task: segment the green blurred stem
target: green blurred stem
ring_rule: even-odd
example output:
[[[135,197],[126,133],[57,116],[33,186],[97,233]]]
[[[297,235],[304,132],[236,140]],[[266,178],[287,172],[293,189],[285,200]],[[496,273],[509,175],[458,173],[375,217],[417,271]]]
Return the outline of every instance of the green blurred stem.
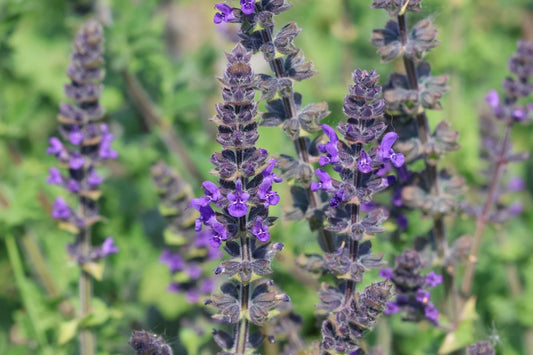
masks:
[[[448,243],[446,235],[446,228],[444,222],[444,215],[438,214],[433,217],[434,226],[433,230],[435,239],[437,254],[440,260],[444,262],[448,248]],[[444,280],[444,285],[446,297],[449,301],[449,318],[456,322],[458,303],[458,299],[454,284],[454,276],[446,267],[442,267],[442,272]],[[425,168],[427,182],[431,193],[435,196],[440,195],[438,172],[436,165],[430,163],[425,156]],[[422,144],[426,144],[430,138],[430,130],[427,115],[422,108],[416,115],[417,129],[419,138]],[[409,84],[409,88],[418,92],[418,79],[415,64],[413,60],[404,55],[403,61]],[[405,13],[398,16],[398,21],[402,45],[407,44],[408,28]]]
[[[174,156],[179,157],[185,168],[185,173],[189,175],[194,181],[204,181],[203,175],[192,160],[174,128],[162,117],[159,111],[140,82],[135,75],[127,70],[123,70],[121,73],[126,84],[127,90],[141,114],[148,129],[156,131],[160,138],[166,146],[168,150],[174,154]]]
[[[20,258],[17,245],[15,239],[11,234],[7,234],[5,238],[7,254],[14,273],[15,280],[20,291],[23,302],[31,322],[33,329],[34,329],[35,339],[39,345],[39,348],[45,350],[48,346],[46,336],[39,326],[39,316],[34,304],[30,299],[32,291],[28,287],[28,282],[24,274],[24,270],[22,262]]]
[[[335,245],[333,235],[328,231],[324,230],[323,226],[319,226],[318,232],[319,244],[326,252],[330,253],[335,251]],[[302,137],[298,137],[294,142],[294,146],[298,156],[299,160],[310,166],[311,166],[308,151],[307,141]],[[286,116],[290,118],[296,116],[296,106],[294,101],[294,97],[291,93],[290,95],[281,97]],[[279,58],[275,58],[270,64],[275,74],[276,78],[282,78],[287,76],[283,67],[283,61]],[[311,191],[310,187],[306,187],[306,191],[311,209],[317,209],[319,199],[315,192]],[[261,32],[265,43],[272,43],[272,34],[273,28],[267,28]]]
[[[92,309],[93,280],[90,274],[83,270],[82,267],[79,283],[80,313],[80,318],[84,319],[91,313]],[[80,351],[81,355],[94,355],[95,353],[96,341],[94,333],[89,329],[82,329],[80,332]],[[82,255],[88,255],[91,248],[91,236],[89,227],[85,227],[80,233],[81,241],[81,249]]]
[[[496,188],[507,163],[505,157],[510,141],[511,124],[507,124],[504,137],[498,157],[496,159],[496,166],[495,166],[490,179],[489,187],[484,205],[483,205],[481,214],[477,217],[476,222],[472,245],[467,260],[465,273],[462,284],[461,291],[461,295],[463,298],[463,303],[470,298],[475,270],[482,243],[483,236],[489,220],[489,216],[496,192]]]

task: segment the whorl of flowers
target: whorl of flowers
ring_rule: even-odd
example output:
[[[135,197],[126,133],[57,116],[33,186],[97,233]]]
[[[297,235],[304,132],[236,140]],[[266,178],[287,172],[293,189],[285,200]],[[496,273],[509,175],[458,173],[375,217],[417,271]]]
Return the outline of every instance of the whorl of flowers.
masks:
[[[222,255],[220,251],[210,245],[207,231],[195,232],[194,227],[194,218],[195,210],[187,208],[192,197],[190,186],[166,165],[161,162],[152,167],[152,178],[157,187],[161,202],[160,207],[160,212],[170,222],[165,232],[165,242],[170,246],[162,251],[159,261],[167,266],[172,276],[172,281],[166,289],[170,292],[184,294],[190,303],[195,303],[199,301],[201,296],[210,295],[215,285],[213,278],[204,273],[204,264],[210,261],[219,259]]]
[[[362,293],[355,293],[356,284],[362,282],[364,271],[382,266],[381,256],[371,255],[371,241],[360,242],[367,236],[385,231],[381,224],[388,216],[384,210],[375,207],[371,202],[374,194],[394,184],[395,177],[386,175],[392,166],[401,167],[404,162],[404,156],[393,149],[393,145],[398,136],[392,131],[381,137],[387,127],[383,121],[384,102],[381,98],[382,88],[376,84],[380,76],[373,70],[369,72],[357,69],[353,73],[354,83],[344,101],[344,112],[348,118],[346,122],[340,122],[337,128],[343,139],[339,138],[331,126],[321,125],[328,141],[317,148],[322,154],[318,163],[323,166],[331,165],[334,171],[338,173],[340,180],[332,178],[326,170],[316,169],[317,180],[310,186],[313,191],[321,190],[330,196],[329,204],[330,208],[326,213],[329,218],[329,224],[326,229],[337,234],[342,241],[340,249],[332,253],[325,253],[322,266],[339,278],[337,287],[323,285],[319,295],[321,302],[318,307],[330,314],[322,326],[322,349],[327,353],[331,351],[337,353],[352,353],[360,350],[358,343],[367,329],[372,327],[376,319],[383,310],[391,294],[392,285],[388,282],[375,283],[366,288]]]
[[[434,324],[438,324],[438,319],[439,313],[436,307],[430,302],[431,296],[428,288],[435,287],[441,283],[443,279],[441,275],[439,275],[432,271],[426,275],[421,275],[422,263],[420,256],[415,250],[406,250],[396,258],[396,264],[394,269],[388,268],[381,269],[379,273],[380,276],[393,282],[395,286],[396,295],[394,300],[387,303],[385,314],[394,314],[402,311],[406,313],[402,320],[411,321],[418,321],[423,318],[427,319]]]
[[[273,171],[276,161],[268,158],[268,151],[254,147],[258,138],[257,125],[257,103],[253,101],[255,94],[255,76],[249,64],[251,54],[240,43],[231,52],[226,54],[228,61],[223,77],[219,79],[224,86],[222,93],[224,102],[216,105],[217,116],[213,120],[218,126],[217,142],[221,144],[222,151],[212,155],[211,161],[215,166],[215,174],[219,177],[218,184],[207,181],[202,184],[205,192],[205,196],[191,200],[191,206],[201,214],[196,221],[196,230],[200,231],[205,226],[211,246],[218,247],[224,242],[224,249],[232,259],[223,262],[214,271],[216,275],[224,275],[232,279],[221,286],[222,294],[215,294],[208,302],[220,311],[213,317],[236,326],[231,336],[223,331],[214,331],[217,343],[229,353],[245,354],[247,350],[255,348],[261,343],[263,336],[259,333],[250,332],[250,323],[260,326],[269,318],[269,312],[281,302],[290,300],[287,295],[277,292],[272,282],[262,278],[272,272],[270,264],[275,254],[282,249],[283,243],[269,243],[270,237],[269,228],[276,218],[269,216],[269,206],[279,203],[279,197],[272,187],[281,180]]]
[[[104,74],[102,53],[103,49],[103,30],[99,23],[91,21],[82,26],[77,35],[74,51],[71,56],[72,62],[67,72],[71,82],[65,86],[65,94],[71,99],[71,103],[61,103],[58,117],[59,129],[62,139],[55,137],[50,138],[47,153],[56,156],[60,168],[50,168],[47,182],[62,187],[71,193],[78,201],[77,207],[68,203],[61,197],[57,197],[53,204],[52,217],[60,222],[61,227],[78,235],[76,241],[68,246],[69,253],[81,265],[104,257],[118,251],[112,238],[108,237],[101,246],[92,248],[87,240],[86,231],[100,219],[97,203],[103,178],[97,173],[97,166],[104,160],[117,158],[117,152],[111,149],[111,143],[114,139],[107,124],[100,122],[105,113],[99,102]]]

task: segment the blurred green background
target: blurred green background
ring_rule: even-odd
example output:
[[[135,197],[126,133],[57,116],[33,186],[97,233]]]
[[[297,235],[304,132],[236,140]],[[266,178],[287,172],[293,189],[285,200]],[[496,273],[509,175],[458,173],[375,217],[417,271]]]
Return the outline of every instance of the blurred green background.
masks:
[[[214,77],[222,72],[225,61],[222,51],[232,49],[233,26],[216,27],[212,22],[214,0],[100,0],[96,5],[90,0],[0,0],[0,354],[74,354],[77,350],[71,321],[76,304],[78,268],[64,250],[72,236],[58,229],[49,215],[51,203],[60,190],[45,184],[48,169],[56,162],[45,153],[49,137],[56,134],[57,105],[65,99],[63,92],[72,40],[80,24],[94,13],[106,23],[106,75],[103,101],[120,158],[103,168],[108,180],[104,183],[101,213],[107,218],[94,229],[95,244],[112,235],[121,251],[107,260],[103,281],[95,284],[97,318],[95,322],[101,354],[131,354],[127,342],[132,329],[144,328],[163,335],[179,354],[214,354],[209,325],[203,337],[179,325],[201,312],[202,306],[190,307],[182,296],[167,293],[168,270],[157,261],[162,247],[165,222],[157,210],[158,198],[150,177],[150,166],[161,159],[172,165],[197,189],[201,181],[178,153],[183,148],[205,179],[209,179],[209,155],[220,147],[214,141],[215,128],[209,121],[220,98],[219,87]],[[533,39],[533,3],[529,0],[425,0],[422,13],[412,16],[410,22],[428,16],[438,25],[441,44],[427,56],[435,74],[449,73],[451,90],[443,100],[444,110],[429,113],[432,126],[446,118],[460,133],[461,151],[449,155],[443,165],[465,177],[470,185],[484,184],[480,158],[479,113],[483,108],[483,98],[489,89],[497,88],[508,73],[507,62],[519,38]],[[490,228],[485,238],[475,283],[477,317],[469,322],[458,341],[466,344],[483,339],[493,340],[500,354],[533,354],[533,252],[531,196],[533,189],[533,165],[531,161],[510,167],[509,175],[522,175],[527,182],[527,193],[511,197],[525,204],[522,216],[499,228]],[[342,102],[354,68],[377,69],[383,81],[399,63],[381,63],[369,41],[373,28],[382,28],[388,19],[387,12],[369,9],[370,0],[292,0],[293,8],[275,19],[278,27],[295,20],[303,30],[296,42],[319,73],[312,79],[295,85],[306,103],[328,101],[332,114],[325,122],[336,122],[342,118]],[[313,289],[301,287],[292,260],[302,252],[319,252],[315,239],[304,222],[294,223],[281,220],[273,231],[273,239],[287,244],[280,258],[274,262],[276,282],[289,294],[305,321],[304,334],[309,339],[317,339],[319,323],[314,316],[317,297]],[[404,324],[397,316],[382,320],[368,342],[386,344],[386,354],[437,354],[445,333],[426,324]],[[259,145],[274,154],[293,154],[291,142],[276,128],[261,128]],[[473,232],[473,221],[460,215],[450,221],[449,235],[452,240]],[[400,238],[406,248],[429,224],[411,215],[411,227]],[[531,126],[512,133],[518,150],[531,151]],[[374,245],[391,260],[400,251],[380,235]],[[273,214],[280,215],[291,205],[286,182],[280,187],[283,203]],[[260,57],[253,63],[256,72],[269,72]],[[377,278],[376,271],[366,275],[365,284]]]

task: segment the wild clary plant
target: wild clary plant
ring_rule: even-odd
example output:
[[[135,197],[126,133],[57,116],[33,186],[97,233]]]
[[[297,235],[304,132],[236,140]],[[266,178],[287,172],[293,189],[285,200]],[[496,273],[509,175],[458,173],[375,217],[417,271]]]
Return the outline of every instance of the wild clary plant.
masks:
[[[112,237],[107,237],[101,246],[93,246],[91,235],[91,227],[100,220],[97,202],[101,193],[99,188],[104,179],[97,173],[97,168],[103,161],[117,158],[117,153],[110,148],[114,138],[107,124],[100,122],[104,115],[104,111],[98,101],[103,87],[101,83],[104,76],[102,52],[103,48],[103,28],[95,21],[89,21],[79,30],[75,43],[75,49],[71,57],[72,62],[67,71],[71,82],[65,86],[65,94],[73,101],[61,104],[58,117],[60,133],[63,141],[56,137],[50,138],[47,153],[56,156],[60,169],[54,167],[49,169],[48,183],[60,186],[70,193],[70,204],[62,197],[57,197],[53,204],[52,217],[58,221],[61,228],[75,234],[75,241],[67,246],[70,256],[77,262],[81,269],[79,284],[80,307],[79,322],[90,316],[92,309],[93,279],[101,279],[103,266],[100,260],[119,251]],[[96,340],[91,330],[82,328],[80,332],[80,353],[87,355],[94,354],[96,350]]]
[[[218,127],[217,141],[223,150],[212,155],[211,161],[215,166],[215,174],[219,177],[218,186],[210,181],[203,182],[205,196],[191,200],[191,206],[201,214],[196,220],[196,231],[207,228],[211,245],[216,248],[223,244],[230,259],[223,262],[214,271],[215,275],[230,277],[220,288],[221,292],[214,295],[205,302],[214,306],[218,312],[213,318],[234,326],[231,334],[221,330],[214,330],[216,343],[228,354],[245,354],[258,347],[264,338],[261,332],[253,332],[252,325],[261,326],[269,319],[269,314],[280,303],[289,301],[288,295],[278,291],[271,280],[263,278],[272,272],[271,265],[273,257],[284,247],[282,243],[271,243],[269,229],[276,218],[269,216],[269,207],[278,204],[279,198],[272,185],[282,181],[273,171],[275,160],[268,158],[268,151],[254,147],[258,138],[257,125],[257,103],[253,100],[255,95],[254,86],[256,78],[249,64],[251,55],[243,46],[237,45],[227,56],[228,64],[223,76],[219,80],[224,86],[222,93],[224,101],[216,105],[217,115],[214,120]]]

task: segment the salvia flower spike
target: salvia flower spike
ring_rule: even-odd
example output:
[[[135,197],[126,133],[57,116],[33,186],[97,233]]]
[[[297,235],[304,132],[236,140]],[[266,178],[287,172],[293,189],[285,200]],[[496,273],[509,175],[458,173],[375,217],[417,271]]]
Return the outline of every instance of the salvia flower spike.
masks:
[[[95,21],[90,21],[83,25],[78,33],[71,58],[72,62],[67,71],[71,82],[65,86],[65,94],[71,99],[71,103],[61,103],[58,117],[60,138],[54,137],[50,138],[47,153],[53,155],[57,158],[60,169],[54,167],[49,169],[48,183],[60,186],[70,193],[70,198],[57,197],[53,204],[52,217],[58,221],[60,226],[76,235],[75,241],[67,246],[67,250],[82,268],[80,284],[81,317],[86,316],[91,309],[92,285],[92,277],[100,278],[91,265],[111,254],[117,253],[118,249],[112,237],[108,237],[100,246],[93,246],[91,240],[91,226],[100,220],[97,202],[100,196],[100,189],[103,179],[97,172],[97,168],[103,161],[116,158],[118,153],[110,147],[114,137],[107,124],[100,122],[105,112],[99,103],[104,74],[102,53],[103,49],[103,28]],[[81,333],[81,353],[86,355],[95,353],[95,342],[92,333],[84,329]]]
[[[196,221],[196,230],[206,232],[212,246],[217,247],[224,245],[224,249],[230,257],[214,270],[215,275],[228,277],[220,288],[221,293],[215,294],[205,302],[215,307],[218,311],[214,318],[233,325],[234,329],[230,334],[218,329],[214,331],[215,342],[229,354],[246,354],[261,344],[264,336],[259,332],[252,332],[252,326],[262,326],[270,317],[270,312],[280,304],[288,302],[290,297],[278,290],[272,281],[263,278],[272,272],[270,264],[275,255],[283,248],[283,243],[271,243],[269,229],[276,218],[269,216],[269,206],[279,203],[279,197],[273,189],[273,184],[282,181],[273,171],[276,161],[270,158],[267,151],[254,146],[258,138],[257,125],[257,103],[253,100],[255,93],[256,78],[249,63],[252,54],[239,44],[227,55],[228,65],[220,81],[224,87],[222,91],[224,101],[216,106],[217,115],[213,121],[219,126],[217,139],[223,150],[212,155],[211,160],[215,167],[215,174],[219,177],[218,184],[203,182],[205,195],[191,200],[191,206],[200,213]]]
[[[339,180],[332,178],[324,169],[317,169],[316,174],[319,181],[311,185],[312,190],[321,190],[330,196],[328,212],[329,224],[326,229],[337,234],[342,239],[341,248],[332,253],[325,253],[322,266],[338,278],[338,283],[335,287],[323,284],[319,294],[321,302],[318,307],[329,314],[322,326],[322,339],[321,348],[326,354],[355,353],[362,351],[359,343],[365,332],[373,326],[378,316],[383,312],[392,293],[392,284],[388,281],[373,283],[361,293],[355,292],[356,284],[362,282],[364,271],[382,266],[381,257],[371,254],[371,241],[363,241],[366,236],[385,231],[381,224],[387,219],[387,212],[371,204],[374,194],[394,184],[396,177],[383,174],[384,169],[390,165],[401,167],[404,161],[403,155],[393,149],[398,134],[390,132],[381,137],[386,128],[383,120],[384,102],[381,96],[381,87],[376,84],[379,78],[375,70],[367,71],[356,69],[353,74],[354,85],[350,87],[350,93],[345,97],[344,112],[348,119],[337,126],[342,138],[338,137],[334,129],[326,125],[321,125],[328,141],[317,148],[327,159],[321,160],[321,165],[330,165],[339,176]]]

